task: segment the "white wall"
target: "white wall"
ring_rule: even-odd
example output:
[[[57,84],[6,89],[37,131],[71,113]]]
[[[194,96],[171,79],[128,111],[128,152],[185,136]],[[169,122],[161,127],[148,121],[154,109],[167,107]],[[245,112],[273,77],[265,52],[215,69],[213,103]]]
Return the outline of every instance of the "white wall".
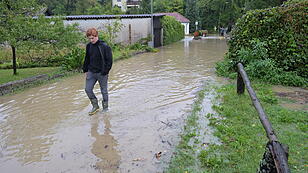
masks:
[[[129,24],[131,24],[131,43],[134,43],[141,39],[146,37],[151,34],[151,18],[134,18],[132,19],[126,18],[119,20],[123,25],[122,29],[121,30],[118,34],[118,38],[117,36],[116,41],[118,43],[129,44]],[[111,24],[117,19],[93,19],[87,20],[89,19],[85,20],[64,20],[64,24],[66,25],[70,24],[77,23],[79,24],[78,28],[83,32],[86,32],[87,29],[93,27],[98,29],[99,30],[104,30],[106,25]]]
[[[184,31],[185,35],[188,35],[189,33],[189,23],[182,23],[180,24],[184,25]]]

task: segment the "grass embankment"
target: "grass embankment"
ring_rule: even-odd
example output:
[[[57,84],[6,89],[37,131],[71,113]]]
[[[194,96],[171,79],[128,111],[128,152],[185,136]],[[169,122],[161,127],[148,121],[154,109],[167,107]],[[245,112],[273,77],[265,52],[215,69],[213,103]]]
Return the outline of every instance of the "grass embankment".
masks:
[[[217,114],[210,114],[204,115],[210,119],[210,125],[216,129],[214,135],[218,137],[222,143],[221,145],[211,145],[205,150],[198,151],[188,143],[195,137],[190,131],[191,127],[196,125],[197,120],[194,115],[200,105],[200,100],[195,103],[192,114],[188,119],[180,143],[176,149],[174,157],[172,159],[168,172],[236,172],[256,172],[259,166],[260,159],[262,158],[267,140],[265,132],[261,124],[256,111],[246,91],[244,95],[237,95],[235,84],[231,85],[226,85],[218,89],[219,96],[217,98],[222,103],[214,106]],[[289,166],[292,172],[308,172],[307,162],[308,158],[307,142],[308,120],[308,113],[303,111],[295,111],[286,109],[278,105],[278,101],[272,92],[270,86],[258,83],[253,85],[259,99],[277,135],[280,142],[289,146]],[[199,97],[205,94],[203,90],[198,97]]]
[[[58,73],[61,73],[61,68],[59,67],[39,67],[37,68],[29,68],[17,69],[17,75],[13,75],[13,70],[11,69],[1,69],[0,72],[0,84],[3,84],[12,81],[19,80],[30,77],[42,74],[47,74],[51,76]]]

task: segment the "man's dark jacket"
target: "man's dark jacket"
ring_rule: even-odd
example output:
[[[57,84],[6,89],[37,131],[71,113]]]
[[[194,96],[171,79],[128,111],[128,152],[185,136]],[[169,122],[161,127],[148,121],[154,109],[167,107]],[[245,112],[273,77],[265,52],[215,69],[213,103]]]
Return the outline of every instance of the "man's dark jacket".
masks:
[[[98,40],[98,46],[100,54],[102,58],[102,66],[101,71],[102,75],[106,75],[109,74],[110,68],[111,70],[113,60],[112,59],[112,51],[110,47],[104,42],[100,40]],[[88,72],[88,67],[90,63],[90,54],[91,46],[93,46],[92,43],[88,43],[86,47],[86,54],[83,66],[83,72]]]

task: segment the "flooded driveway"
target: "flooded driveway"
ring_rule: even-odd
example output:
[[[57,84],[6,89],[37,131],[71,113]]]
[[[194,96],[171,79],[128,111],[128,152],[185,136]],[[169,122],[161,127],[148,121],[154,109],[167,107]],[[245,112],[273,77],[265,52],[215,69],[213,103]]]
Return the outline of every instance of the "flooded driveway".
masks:
[[[84,74],[78,75],[58,81],[54,83],[32,88],[11,96],[0,96],[0,170],[4,173],[60,173],[135,172],[162,172],[167,165],[173,150],[176,145],[186,117],[189,113],[197,92],[205,81],[215,81],[214,72],[214,63],[222,59],[227,48],[226,41],[217,37],[210,37],[210,39],[194,40],[187,38],[183,41],[163,47],[156,53],[147,53],[114,63],[109,78],[109,90],[110,110],[105,113],[98,113],[91,117],[87,113],[91,107],[84,91]],[[95,92],[100,99],[99,87],[95,86]],[[161,157],[156,158],[157,152]]]

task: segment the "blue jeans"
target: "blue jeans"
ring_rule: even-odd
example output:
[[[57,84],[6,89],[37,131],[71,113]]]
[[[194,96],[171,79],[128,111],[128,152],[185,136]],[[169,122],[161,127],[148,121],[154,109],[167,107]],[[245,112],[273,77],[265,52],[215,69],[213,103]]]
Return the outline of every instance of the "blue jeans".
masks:
[[[95,73],[88,71],[87,73],[86,80],[85,91],[87,95],[90,100],[93,99],[97,99],[93,91],[93,89],[97,81],[99,82],[100,88],[102,94],[103,100],[104,102],[108,102],[108,92],[107,88],[108,74],[107,75],[103,75],[100,73]]]

